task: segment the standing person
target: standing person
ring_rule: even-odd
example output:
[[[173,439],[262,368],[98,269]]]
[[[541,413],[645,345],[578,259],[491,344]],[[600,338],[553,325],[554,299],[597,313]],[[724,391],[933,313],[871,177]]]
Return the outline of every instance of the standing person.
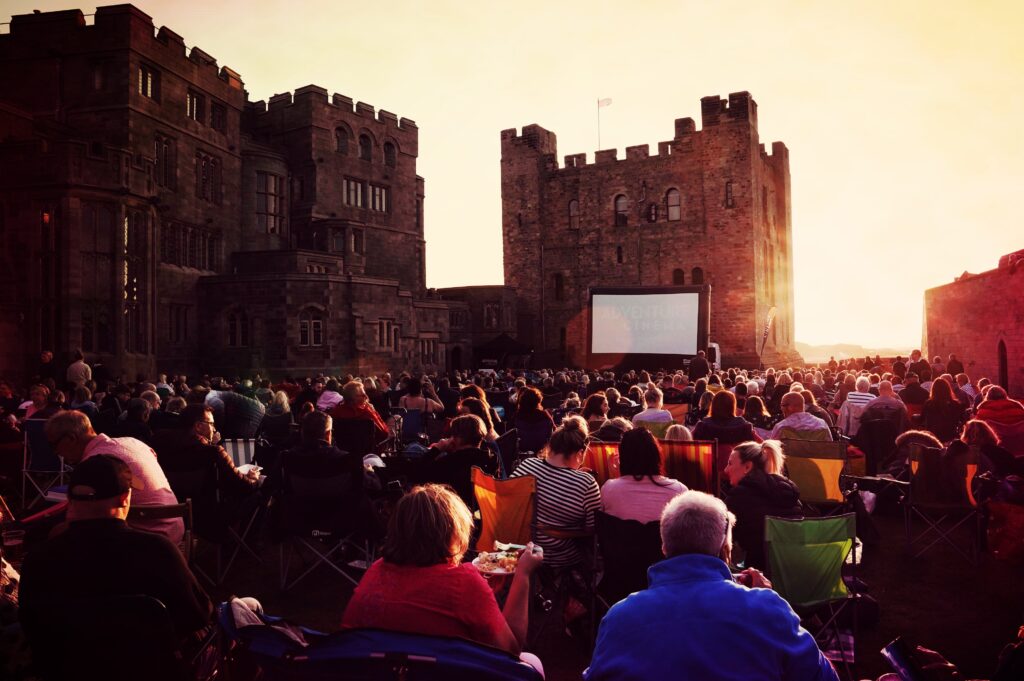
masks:
[[[691,359],[688,369],[688,376],[690,381],[696,381],[702,378],[706,378],[710,372],[710,366],[706,358],[706,352],[703,350],[699,350],[696,357]]]
[[[399,401],[399,407],[412,411],[417,410],[425,414],[436,414],[444,411],[444,404],[434,397],[428,395],[436,395],[431,388],[426,388],[420,378],[413,377],[408,379],[406,386],[406,393]]]
[[[612,607],[602,621],[590,666],[583,674],[585,681],[644,681],[652,679],[693,679],[723,681],[839,681],[835,670],[818,648],[813,636],[801,627],[799,618],[759,571],[748,569],[734,579],[728,565],[731,553],[733,517],[721,500],[701,492],[687,491],[669,502],[661,517],[661,538],[666,559],[649,568],[650,587],[627,597]],[[686,631],[686,636],[672,636],[666,645],[666,633]]]
[[[955,377],[959,374],[964,373],[965,369],[963,364],[956,356],[956,355],[952,353],[948,355],[948,360],[945,368],[947,373],[948,373]]]
[[[63,458],[67,464],[74,466],[94,456],[108,454],[125,462],[131,470],[134,503],[138,505],[169,505],[178,503],[153,450],[143,443],[132,438],[111,438],[106,435],[95,433],[86,414],[72,410],[61,412],[48,420],[45,427],[45,434],[54,454]],[[148,520],[133,520],[132,524],[134,528],[160,534],[175,544],[180,543],[184,534],[184,526],[181,518]]]
[[[68,383],[78,387],[84,386],[86,382],[92,380],[92,372],[91,368],[85,361],[85,357],[83,353],[80,349],[76,349],[72,357],[73,361],[66,370],[66,379]]]

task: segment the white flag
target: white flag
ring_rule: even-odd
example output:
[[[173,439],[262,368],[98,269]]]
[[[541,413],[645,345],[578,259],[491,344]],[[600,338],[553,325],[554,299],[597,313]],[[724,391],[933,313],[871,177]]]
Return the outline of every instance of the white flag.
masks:
[[[598,102],[598,107],[601,108],[609,106],[613,103],[611,98],[603,98],[605,99],[600,99]]]

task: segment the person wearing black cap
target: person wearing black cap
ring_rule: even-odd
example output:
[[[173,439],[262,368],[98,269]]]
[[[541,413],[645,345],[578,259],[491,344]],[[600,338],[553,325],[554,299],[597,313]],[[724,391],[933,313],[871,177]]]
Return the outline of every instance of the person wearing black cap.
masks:
[[[148,595],[164,603],[180,642],[184,643],[210,623],[212,611],[211,601],[194,577],[177,547],[163,536],[130,528],[125,522],[132,498],[132,475],[129,466],[115,456],[99,454],[82,461],[72,472],[68,489],[67,530],[30,550],[24,562],[20,590],[20,618],[36,661],[54,657],[52,629],[53,621],[63,621],[68,608],[91,599],[101,608],[105,598],[122,595]]]

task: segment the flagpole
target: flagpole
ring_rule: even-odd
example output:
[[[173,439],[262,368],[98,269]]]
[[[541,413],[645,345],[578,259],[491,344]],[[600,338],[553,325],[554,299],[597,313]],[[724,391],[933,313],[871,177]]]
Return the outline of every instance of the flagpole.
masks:
[[[600,102],[600,98],[597,101],[597,137],[598,141],[597,150],[601,150],[601,143],[600,120],[600,111],[601,107]]]

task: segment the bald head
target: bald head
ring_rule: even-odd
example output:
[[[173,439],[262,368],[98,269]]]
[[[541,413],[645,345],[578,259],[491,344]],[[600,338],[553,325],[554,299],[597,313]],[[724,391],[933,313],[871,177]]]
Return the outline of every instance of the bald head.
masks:
[[[894,395],[893,385],[890,380],[882,380],[878,385],[879,396],[883,396],[890,397]]]
[[[805,402],[803,396],[798,392],[788,392],[781,398],[780,405],[784,416],[788,416],[792,414],[803,412],[805,408]]]

